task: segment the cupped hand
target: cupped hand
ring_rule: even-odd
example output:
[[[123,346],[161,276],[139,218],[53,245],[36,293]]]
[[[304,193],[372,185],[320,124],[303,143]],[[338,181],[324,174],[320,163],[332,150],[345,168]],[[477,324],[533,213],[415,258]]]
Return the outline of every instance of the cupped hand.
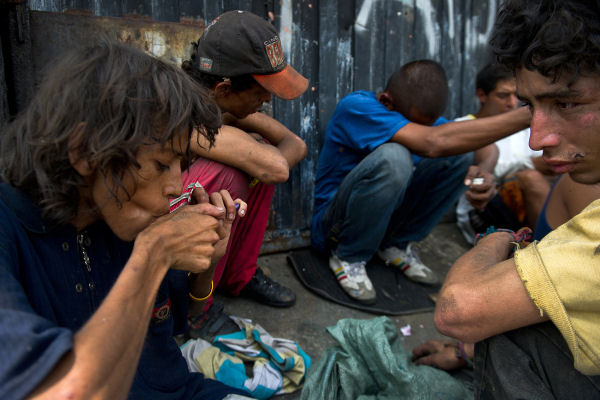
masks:
[[[466,365],[465,361],[457,356],[457,350],[458,350],[456,342],[445,340],[430,340],[412,349],[413,356],[412,358],[415,364],[420,365],[426,365],[449,371],[460,368]]]
[[[199,204],[182,207],[171,213],[160,217],[139,234],[135,241],[134,252],[140,252],[148,258],[149,262],[158,262],[160,266],[197,273],[202,273],[209,270],[215,250],[215,245],[227,235],[226,229],[219,223],[218,216],[224,214],[223,210],[209,204]]]
[[[215,252],[213,256],[212,263],[214,265],[222,258],[226,251],[228,242],[230,237],[233,223],[237,217],[245,217],[247,210],[247,203],[240,199],[233,200],[230,194],[227,190],[221,190],[208,195],[203,188],[198,188],[193,192],[192,201],[202,205],[212,206],[222,211],[219,215],[215,215],[224,231],[224,235],[215,245]],[[211,210],[210,206],[207,211]]]
[[[465,178],[464,182],[468,189],[465,193],[465,196],[470,203],[478,210],[482,210],[496,194],[496,184],[494,176],[489,172],[473,164],[469,169]]]

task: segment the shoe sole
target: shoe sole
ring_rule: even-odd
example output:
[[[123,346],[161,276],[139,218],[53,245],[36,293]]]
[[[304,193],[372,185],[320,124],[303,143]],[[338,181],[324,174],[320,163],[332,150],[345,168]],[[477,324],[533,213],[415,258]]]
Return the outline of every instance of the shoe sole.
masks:
[[[424,284],[429,285],[435,285],[439,284],[439,281],[437,280],[433,281],[429,281],[421,280],[417,278],[413,278],[408,276],[405,274],[405,277],[410,280],[416,283]]]
[[[376,303],[377,302],[377,298],[376,297],[372,299],[365,300],[354,298],[349,295],[344,291],[348,297],[355,301],[365,305],[372,305]]]
[[[262,298],[254,297],[256,296],[240,293],[240,297],[254,301],[261,304],[279,308],[284,308],[293,306],[296,302],[296,298],[295,297],[292,301],[280,302],[266,301]]]

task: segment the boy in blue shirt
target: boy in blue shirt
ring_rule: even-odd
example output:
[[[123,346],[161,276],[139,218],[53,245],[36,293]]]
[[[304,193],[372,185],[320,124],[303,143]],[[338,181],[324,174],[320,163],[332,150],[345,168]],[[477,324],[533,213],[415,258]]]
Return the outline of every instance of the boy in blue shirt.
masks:
[[[446,124],[447,120],[440,117],[447,105],[448,85],[444,70],[438,63],[430,60],[420,60],[406,64],[391,76],[384,91],[379,93],[362,91],[351,93],[339,103],[328,125],[325,140],[318,163],[315,188],[315,206],[311,231],[312,245],[319,250],[330,254],[329,265],[342,287],[350,297],[365,303],[376,302],[376,293],[364,268],[368,260],[376,253],[387,263],[400,268],[409,279],[430,284],[439,281],[433,272],[418,259],[411,244],[425,237],[464,190],[463,177],[467,184],[481,173],[476,166],[470,168],[473,158],[471,154],[458,155],[484,146],[527,126],[529,119],[526,110],[517,110],[506,115],[481,120]]]

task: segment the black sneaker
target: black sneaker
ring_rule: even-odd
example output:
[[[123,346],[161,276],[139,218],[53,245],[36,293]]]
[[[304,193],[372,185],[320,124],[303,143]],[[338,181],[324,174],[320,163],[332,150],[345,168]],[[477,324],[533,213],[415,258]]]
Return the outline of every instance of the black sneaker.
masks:
[[[261,269],[257,268],[256,272],[250,281],[242,290],[240,294],[241,296],[249,298],[264,304],[276,307],[290,307],[296,302],[296,296],[292,290],[274,281],[269,277],[265,275]]]
[[[241,329],[228,315],[224,313],[224,304],[214,302],[208,310],[197,316],[189,318],[189,330],[187,336],[193,339],[201,338],[211,343],[216,336],[240,331]]]

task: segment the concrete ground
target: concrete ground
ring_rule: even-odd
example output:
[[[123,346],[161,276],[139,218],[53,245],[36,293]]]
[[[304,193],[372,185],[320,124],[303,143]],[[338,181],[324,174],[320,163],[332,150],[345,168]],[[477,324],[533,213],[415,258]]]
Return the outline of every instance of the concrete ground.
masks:
[[[288,338],[297,341],[301,347],[311,358],[313,363],[317,362],[325,349],[336,344],[327,332],[325,328],[335,325],[338,320],[345,318],[367,319],[375,317],[376,315],[343,306],[320,297],[304,287],[297,277],[293,269],[286,260],[287,253],[277,253],[259,257],[259,263],[275,280],[288,286],[296,293],[297,299],[296,304],[290,308],[275,308],[256,303],[242,298],[230,298],[216,293],[215,300],[225,303],[225,313],[250,319],[259,324],[274,337]],[[420,255],[423,262],[442,276],[446,274],[453,262],[470,247],[465,241],[452,218],[447,217],[444,222],[439,223],[428,237],[419,244]],[[412,331],[411,336],[403,336],[399,330],[399,335],[407,351],[430,338],[444,338],[436,330],[433,324],[433,312],[422,312],[403,316],[390,316],[398,328],[411,324]],[[299,393],[278,397],[285,400],[299,398]]]

